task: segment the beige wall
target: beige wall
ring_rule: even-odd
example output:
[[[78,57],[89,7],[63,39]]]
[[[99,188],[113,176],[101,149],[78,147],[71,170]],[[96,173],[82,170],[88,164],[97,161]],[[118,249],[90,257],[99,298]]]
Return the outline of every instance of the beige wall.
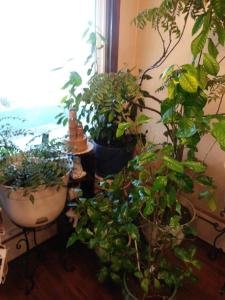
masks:
[[[137,60],[136,62],[137,55],[136,50],[137,52],[137,30],[135,26],[131,24],[132,19],[138,12],[139,6],[139,2],[142,0],[121,0],[120,19],[119,43],[118,66],[119,70],[125,67],[134,68],[136,69],[137,65]]]
[[[159,0],[142,0],[138,1],[132,0],[122,0],[121,11],[120,39],[119,56],[119,64],[121,67],[121,62],[127,61],[129,67],[133,67],[134,63],[137,69],[144,69],[154,63],[159,57],[162,51],[162,45],[159,36],[150,27],[147,27],[143,30],[135,30],[134,25],[130,26],[130,21],[135,15],[136,10],[141,11],[152,6],[158,6],[160,2]],[[181,43],[161,67],[151,72],[153,79],[144,86],[153,94],[156,89],[160,86],[160,81],[159,76],[165,68],[172,64],[181,64],[190,63],[192,58],[190,48],[190,43],[192,38],[191,31],[192,24],[188,24],[185,36],[183,38]],[[225,160],[225,153],[216,145],[212,150],[208,156],[206,162],[208,166],[208,174],[214,177],[218,187],[217,190],[218,210],[214,214],[222,219],[219,214],[219,211],[225,206],[225,170],[224,166]],[[151,140],[160,141],[163,139],[163,127],[156,123],[160,119],[154,113],[150,113],[153,120],[148,127],[149,132],[148,136]],[[203,159],[213,140],[210,136],[205,136],[199,146],[199,158]],[[213,102],[207,107],[207,113],[215,113],[217,109],[217,104]],[[208,209],[203,201],[198,201],[197,205],[207,211]],[[146,104],[158,109],[158,104],[154,102],[146,103]],[[223,61],[223,65],[221,67],[221,73],[225,73],[225,61]],[[223,105],[221,108],[221,112],[225,112],[225,99]],[[166,95],[161,94],[157,94],[158,97],[162,99]],[[221,56],[225,55],[224,48]],[[136,49],[132,48],[136,45]],[[181,25],[183,20],[181,20]]]

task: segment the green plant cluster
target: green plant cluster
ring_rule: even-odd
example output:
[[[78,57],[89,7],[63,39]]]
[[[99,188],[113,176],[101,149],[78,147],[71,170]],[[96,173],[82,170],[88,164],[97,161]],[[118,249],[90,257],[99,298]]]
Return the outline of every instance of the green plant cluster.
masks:
[[[180,233],[184,232],[187,237],[194,232],[187,222],[191,219],[189,214],[182,205],[179,198],[182,192],[192,192],[194,179],[198,177],[204,177],[205,166],[198,162],[189,160],[181,162],[175,161],[171,156],[173,152],[172,146],[167,146],[157,150],[154,146],[150,146],[130,161],[127,168],[114,177],[112,182],[107,181],[102,182],[101,186],[104,192],[97,194],[94,199],[80,199],[75,204],[74,212],[79,216],[78,224],[68,242],[68,246],[72,245],[77,239],[85,243],[90,249],[95,249],[103,264],[98,277],[102,281],[109,277],[114,281],[120,283],[131,275],[135,276],[146,295],[155,289],[158,293],[161,288],[167,286],[172,288],[181,286],[184,279],[193,279],[192,268],[201,266],[195,257],[195,250],[191,245],[188,249],[180,245]]]
[[[63,177],[69,170],[69,164],[67,158],[63,156],[63,143],[59,141],[55,140],[50,141],[47,143],[39,145],[35,145],[30,144],[25,150],[21,150],[14,142],[16,136],[25,136],[32,133],[31,132],[12,128],[9,123],[5,123],[3,119],[2,121],[0,135],[0,184],[9,186],[13,189],[24,188],[24,194],[29,194],[31,201],[35,201],[32,194],[40,185],[49,186],[59,186],[63,184]]]

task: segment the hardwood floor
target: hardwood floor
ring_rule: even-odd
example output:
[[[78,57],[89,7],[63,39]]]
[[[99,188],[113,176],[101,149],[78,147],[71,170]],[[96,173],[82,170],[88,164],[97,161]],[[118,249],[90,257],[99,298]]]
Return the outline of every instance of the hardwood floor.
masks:
[[[58,255],[56,240],[52,240],[41,246],[45,258],[41,261],[36,271],[35,278],[35,287],[30,295],[25,295],[23,290],[25,281],[21,274],[24,269],[22,257],[9,264],[9,271],[6,283],[0,287],[0,300],[119,300],[123,299],[119,288],[111,285],[100,284],[95,277],[98,267],[98,263],[94,254],[87,249],[83,245],[78,245],[70,251],[68,256],[69,262],[75,266],[74,272],[66,272],[59,260]],[[198,257],[203,263],[202,269],[195,272],[199,279],[198,283],[194,285],[185,285],[177,294],[177,300],[225,300],[225,293],[222,297],[218,292],[225,282],[225,255],[220,254],[216,261],[210,261],[207,256],[208,245],[200,241],[197,241],[198,251]],[[35,253],[32,253],[32,262],[36,262]]]

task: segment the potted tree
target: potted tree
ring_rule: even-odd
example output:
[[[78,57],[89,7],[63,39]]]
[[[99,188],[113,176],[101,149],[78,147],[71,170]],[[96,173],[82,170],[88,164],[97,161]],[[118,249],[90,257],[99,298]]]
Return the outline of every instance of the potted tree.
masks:
[[[160,290],[161,298],[165,299],[161,292],[166,292],[167,288],[177,288],[181,286],[183,280],[189,277],[193,280],[192,267],[199,267],[194,248],[188,249],[179,244],[179,232],[186,234],[191,233],[188,224],[191,218],[182,201],[181,194],[193,193],[197,183],[202,187],[198,197],[206,200],[213,211],[216,207],[216,202],[214,194],[215,186],[213,179],[205,174],[206,166],[196,158],[198,144],[205,134],[211,134],[219,144],[221,148],[225,150],[225,118],[220,109],[225,91],[225,75],[219,75],[220,65],[224,58],[218,59],[219,53],[219,45],[224,47],[225,37],[225,29],[224,25],[225,15],[224,1],[189,1],[183,0],[171,1],[163,0],[159,7],[144,10],[134,19],[134,23],[142,29],[150,22],[160,35],[163,47],[163,54],[155,63],[144,71],[140,78],[140,88],[151,70],[160,66],[167,58],[181,41],[190,17],[194,20],[192,32],[195,36],[191,44],[193,59],[191,63],[179,66],[175,65],[170,66],[161,74],[162,84],[158,91],[164,90],[168,93],[165,99],[160,99],[145,91],[145,97],[150,98],[160,104],[159,110],[149,106],[144,108],[157,113],[160,117],[160,123],[164,124],[166,141],[161,144],[151,145],[145,149],[128,164],[128,168],[116,176],[110,184],[106,182],[102,184],[106,192],[96,195],[95,199],[80,199],[75,207],[75,211],[80,219],[67,245],[73,244],[78,238],[92,248],[97,249],[103,265],[100,274],[100,280],[110,276],[113,280],[124,283],[125,288],[132,299],[138,298],[127,290],[127,274],[131,274],[136,277],[145,295],[156,297]],[[218,101],[218,108],[215,114],[205,114],[205,107],[211,100]],[[120,122],[117,131],[117,135],[123,134],[127,129],[132,127],[132,122]],[[183,17],[183,27],[179,28],[177,17]],[[168,35],[168,39],[164,38],[162,34],[162,28]],[[146,225],[149,230],[145,232]]]
[[[23,133],[27,134],[27,132],[11,129],[7,123],[1,127],[1,137],[0,141],[1,147],[1,155],[0,164],[1,168],[0,179],[0,192],[1,204],[11,220],[18,225],[25,227],[35,227],[47,224],[55,219],[60,214],[64,207],[66,199],[69,165],[66,159],[62,157],[62,148],[60,143],[54,141],[37,146],[34,146],[22,151],[9,139]]]

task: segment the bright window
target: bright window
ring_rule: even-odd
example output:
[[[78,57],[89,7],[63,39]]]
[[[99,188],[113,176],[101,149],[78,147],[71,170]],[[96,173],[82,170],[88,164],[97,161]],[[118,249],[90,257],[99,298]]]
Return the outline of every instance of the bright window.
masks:
[[[96,0],[9,0],[5,1],[0,1],[0,36],[1,40],[0,57],[0,117],[9,115],[12,116],[18,116],[26,119],[24,126],[28,128],[35,128],[38,132],[56,128],[54,116],[60,112],[58,105],[60,100],[66,93],[60,89],[68,78],[70,71],[76,70],[83,76],[86,72],[84,62],[90,50],[84,39],[82,41],[82,35],[87,27],[89,22],[95,23],[96,19]],[[51,70],[63,66],[63,69],[56,71]]]

